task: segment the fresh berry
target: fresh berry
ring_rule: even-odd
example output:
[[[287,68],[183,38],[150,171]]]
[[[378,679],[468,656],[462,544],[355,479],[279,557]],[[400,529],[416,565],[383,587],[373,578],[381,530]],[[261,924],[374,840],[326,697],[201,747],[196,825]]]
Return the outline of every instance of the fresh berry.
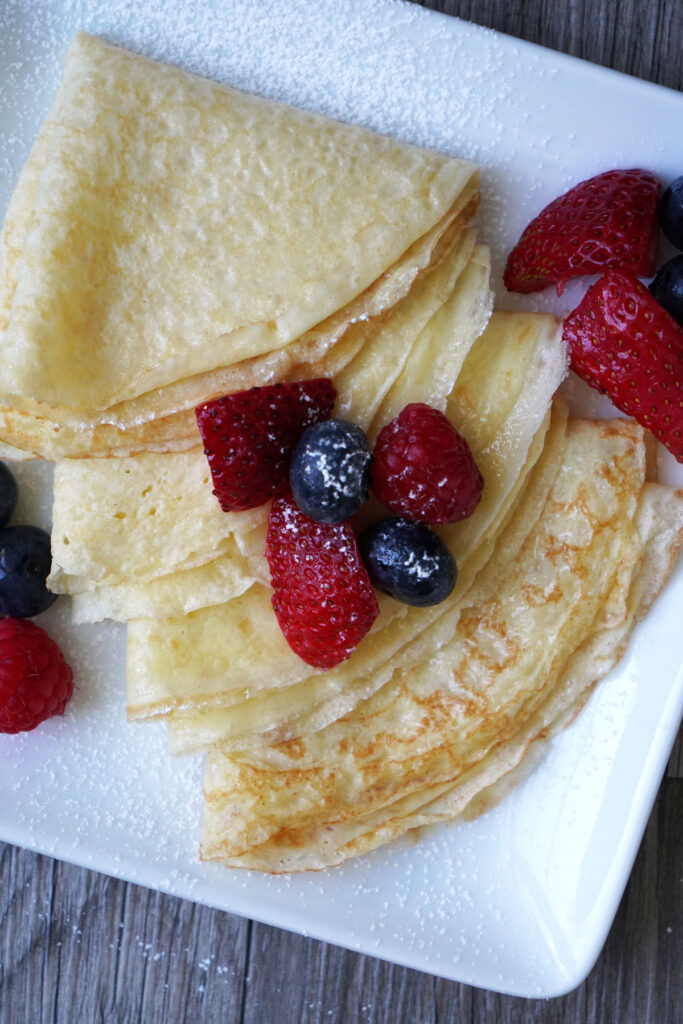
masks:
[[[15,509],[18,497],[18,488],[15,480],[9,469],[4,463],[0,462],[0,527],[3,527],[10,519]]]
[[[16,733],[33,729],[48,718],[64,714],[66,705],[73,693],[73,674],[57,644],[37,625],[24,619],[7,618],[0,620],[0,733]]]
[[[655,298],[679,324],[683,326],[683,255],[677,255],[662,265],[650,285],[650,290]]]
[[[679,176],[665,191],[660,202],[660,221],[663,232],[669,241],[679,250],[683,250],[683,176]]]
[[[294,450],[290,468],[290,483],[293,497],[301,510],[311,518],[323,523],[340,523],[354,515],[368,497],[372,456],[366,436],[360,427],[350,421],[339,419],[331,419],[308,427],[301,436]]]
[[[380,610],[367,572],[360,557],[355,537],[349,524],[324,524],[313,521],[302,512],[289,496],[274,499],[269,518],[266,552],[274,590],[272,602],[278,622],[287,641],[298,656],[316,668],[329,669],[348,658],[371,627]]]
[[[612,268],[619,268],[641,276],[650,276],[654,273],[658,236],[657,210],[660,186],[658,180],[649,172],[638,169],[608,171],[580,183],[552,202],[528,225],[509,256],[504,274],[504,283],[508,290],[523,293],[539,291],[555,283],[559,295],[567,281],[574,276],[598,274]]]
[[[36,526],[19,525],[6,527],[0,530],[0,614],[20,618],[32,617],[47,609],[56,599],[56,595],[47,589],[46,583],[51,567],[51,547],[49,534]]]
[[[336,398],[335,388],[328,378],[312,380],[264,386],[233,394],[205,403],[196,409],[197,420],[212,475],[214,490],[223,511],[241,511],[259,506],[287,486],[291,453],[305,427],[329,417]]]
[[[455,587],[457,571],[454,559],[438,535],[422,524],[397,517],[390,517],[377,522],[364,531],[359,540],[359,548],[373,584],[403,603],[420,607],[435,605],[446,599]]]
[[[574,371],[591,386],[608,394],[618,408],[652,431],[679,461],[683,461],[683,330],[657,302],[646,287],[635,276],[611,270],[589,288],[580,304],[565,321],[564,334]]]
[[[412,520],[432,524],[441,524],[459,521],[471,515],[480,499],[484,483],[466,440],[455,429],[443,413],[423,403],[413,403],[405,407],[400,414],[380,431],[375,446],[372,473],[372,488],[377,499],[393,512]]]

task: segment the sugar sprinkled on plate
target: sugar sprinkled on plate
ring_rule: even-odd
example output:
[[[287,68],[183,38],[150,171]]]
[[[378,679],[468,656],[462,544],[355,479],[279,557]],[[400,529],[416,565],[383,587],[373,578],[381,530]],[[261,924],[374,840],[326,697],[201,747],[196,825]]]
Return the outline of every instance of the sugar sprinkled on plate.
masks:
[[[658,118],[641,117],[641,130],[620,141],[595,104],[613,88],[616,103],[630,86],[596,71],[590,93],[590,119],[583,118],[572,64],[558,76],[558,58],[392,0],[341,0],[333,5],[293,0],[211,2],[207,0],[34,0],[0,5],[0,63],[3,91],[9,100],[0,114],[0,212],[4,211],[12,187],[55,90],[70,37],[81,28],[149,56],[169,60],[199,74],[482,162],[484,169],[484,232],[498,260],[527,216],[576,178],[603,169],[605,159],[632,164],[635,153],[666,178],[676,155],[650,127]],[[195,863],[199,806],[190,802],[201,786],[202,758],[171,761],[162,728],[127,726],[124,715],[123,636],[120,627],[72,627],[63,603],[40,620],[60,638],[77,665],[78,692],[65,718],[48,723],[32,737],[0,738],[0,820],[5,838],[161,888],[251,914],[259,911],[287,927],[298,928],[297,906],[308,907],[311,934],[335,932],[336,940],[449,975],[532,994],[554,994],[559,984],[557,950],[573,938],[558,931],[559,945],[529,944],[539,936],[534,922],[510,903],[512,890],[522,898],[537,881],[530,856],[514,858],[525,811],[523,790],[487,825],[432,829],[418,843],[408,840],[322,877],[264,878]],[[21,466],[28,510],[44,516],[44,467]],[[534,837],[534,868],[551,869],[539,855],[547,838],[540,819]],[[452,910],[446,935],[429,915],[440,900]],[[630,92],[645,112],[654,110],[654,92]],[[586,147],[585,123],[605,125]],[[606,784],[597,764],[589,799]],[[611,708],[609,687],[600,700],[618,719],[620,703]],[[491,849],[507,853],[502,863],[491,856]],[[330,931],[329,914],[344,926]],[[529,102],[527,83],[535,90],[536,102]],[[564,95],[560,88],[574,93],[571,108]],[[503,916],[491,932],[496,910]]]

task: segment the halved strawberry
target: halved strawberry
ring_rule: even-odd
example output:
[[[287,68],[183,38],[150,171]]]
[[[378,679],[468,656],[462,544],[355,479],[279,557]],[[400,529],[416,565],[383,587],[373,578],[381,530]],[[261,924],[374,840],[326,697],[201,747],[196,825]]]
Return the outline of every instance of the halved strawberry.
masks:
[[[608,394],[617,407],[650,430],[683,463],[683,330],[657,302],[646,287],[634,275],[618,271],[610,271],[589,288],[581,302],[564,323],[563,334],[569,349],[572,369],[591,386]]]
[[[348,658],[371,627],[379,612],[377,601],[366,569],[360,557],[354,533],[348,523],[327,524],[314,521],[301,512],[290,496],[274,499],[269,518],[266,551],[274,590],[272,604],[281,629],[291,648],[307,663],[320,669],[329,669]]]
[[[212,476],[214,491],[224,511],[241,511],[262,505],[287,484],[292,451],[306,427],[330,417],[336,397],[336,391],[330,379],[319,379],[270,385],[228,395],[197,407],[196,416]]]
[[[552,202],[529,224],[509,256],[504,274],[504,283],[508,290],[523,293],[539,291],[555,283],[559,295],[567,281],[574,276],[598,274],[612,268],[619,268],[640,276],[650,276],[654,273],[658,235],[658,216],[659,182],[650,172],[638,169],[608,171],[580,183]]]

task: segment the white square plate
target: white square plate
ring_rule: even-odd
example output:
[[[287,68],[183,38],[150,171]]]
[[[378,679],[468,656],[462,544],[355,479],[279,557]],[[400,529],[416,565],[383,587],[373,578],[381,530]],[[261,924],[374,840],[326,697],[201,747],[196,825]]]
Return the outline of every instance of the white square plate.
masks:
[[[440,827],[329,872],[280,878],[236,872],[198,863],[197,842],[201,812],[202,759],[170,760],[163,725],[128,726],[124,710],[124,629],[118,626],[72,627],[65,600],[41,617],[76,668],[77,692],[65,716],[21,737],[0,736],[0,838],[69,861],[459,981],[523,996],[556,996],[580,983],[599,953],[627,879],[677,728],[683,703],[683,642],[679,610],[683,602],[682,565],[636,635],[623,662],[600,687],[580,719],[555,742],[541,767],[494,811],[472,824]],[[569,185],[609,167],[645,166],[667,181],[683,173],[683,135],[671,127],[683,123],[683,96],[393,0],[341,0],[332,4],[301,0],[141,0],[92,5],[86,0],[22,0],[0,8],[0,207],[2,211],[59,80],[62,59],[72,34],[81,27],[135,50],[220,80],[480,162],[484,171],[483,234],[492,246],[499,305],[570,309],[579,294],[574,286],[563,295],[563,308],[547,293],[532,301],[506,295],[500,282],[501,259],[531,216]],[[17,473],[23,493],[16,521],[49,522],[49,467],[25,465]],[[683,485],[683,468],[662,454],[662,479]],[[601,408],[598,399],[572,387],[570,399],[580,410]]]

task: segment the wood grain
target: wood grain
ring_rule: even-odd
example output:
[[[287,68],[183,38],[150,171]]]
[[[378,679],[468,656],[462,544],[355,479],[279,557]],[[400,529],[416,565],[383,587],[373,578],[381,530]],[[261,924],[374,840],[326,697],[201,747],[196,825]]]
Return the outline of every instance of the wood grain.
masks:
[[[564,998],[547,1001],[514,999],[449,982],[153,892],[0,843],[0,1024],[168,1024],[215,1022],[232,1024],[462,1024],[675,1024],[683,1019],[683,835],[683,744],[680,734],[623,899],[601,957],[585,983]],[[683,4],[678,0],[427,0],[423,5],[677,89],[683,89]]]

